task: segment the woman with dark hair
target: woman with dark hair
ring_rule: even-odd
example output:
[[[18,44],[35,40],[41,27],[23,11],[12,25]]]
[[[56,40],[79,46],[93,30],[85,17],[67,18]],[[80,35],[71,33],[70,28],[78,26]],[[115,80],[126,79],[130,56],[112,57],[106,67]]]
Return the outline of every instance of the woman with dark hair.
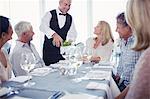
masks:
[[[10,23],[8,18],[3,16],[0,16],[0,83],[4,82],[2,81],[7,81],[11,76],[11,66],[8,60],[8,58],[7,53],[3,50],[2,49],[3,45],[9,40],[13,38],[12,37],[13,32],[12,27]]]

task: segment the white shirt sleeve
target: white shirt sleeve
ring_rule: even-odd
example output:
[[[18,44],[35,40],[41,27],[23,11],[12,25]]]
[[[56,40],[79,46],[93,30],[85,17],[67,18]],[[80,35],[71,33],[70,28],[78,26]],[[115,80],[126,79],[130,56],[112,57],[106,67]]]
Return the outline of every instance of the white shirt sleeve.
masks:
[[[57,33],[49,27],[50,19],[51,21],[52,16],[50,12],[47,12],[42,19],[40,27],[40,30],[48,37],[46,38],[50,38],[49,39],[53,37],[51,36],[55,33]],[[77,34],[76,30],[73,19],[69,30],[67,34],[66,40],[72,40],[74,42],[76,40]],[[64,25],[66,20],[66,16],[58,16],[58,10],[57,13],[59,26],[61,29]]]
[[[52,17],[51,13],[49,12],[47,12],[42,19],[40,27],[39,27],[41,32],[42,32],[46,35],[48,39],[52,38],[52,35],[56,32],[54,31],[49,27],[50,21]]]
[[[73,19],[72,18],[72,23],[68,32],[66,40],[72,40],[74,43],[77,37],[77,33]]]

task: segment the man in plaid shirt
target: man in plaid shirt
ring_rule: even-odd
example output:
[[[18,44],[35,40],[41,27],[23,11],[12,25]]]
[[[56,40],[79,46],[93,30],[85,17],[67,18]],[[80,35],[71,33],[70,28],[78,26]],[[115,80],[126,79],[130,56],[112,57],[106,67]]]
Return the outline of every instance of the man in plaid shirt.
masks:
[[[122,91],[123,91],[130,82],[131,82],[133,73],[135,68],[135,65],[141,54],[141,52],[137,52],[133,50],[132,51],[132,47],[134,43],[134,39],[135,39],[133,35],[132,36],[132,31],[130,27],[126,22],[125,18],[124,13],[122,13],[117,16],[117,26],[116,31],[118,32],[121,39],[120,40],[120,45],[119,43],[121,53],[120,54],[119,63],[117,69],[117,74],[113,76],[121,92]]]

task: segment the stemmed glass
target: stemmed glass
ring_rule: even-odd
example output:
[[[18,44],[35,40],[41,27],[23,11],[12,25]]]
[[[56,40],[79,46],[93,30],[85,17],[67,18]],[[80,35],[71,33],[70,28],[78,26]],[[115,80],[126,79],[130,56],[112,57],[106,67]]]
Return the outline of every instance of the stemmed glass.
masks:
[[[22,53],[21,55],[20,64],[21,68],[26,71],[28,78],[29,80],[32,76],[30,75],[30,71],[34,69],[36,64],[36,62],[35,57],[33,53]],[[24,84],[25,87],[29,87],[35,84],[35,82],[29,82],[29,81],[28,79],[27,83]]]
[[[63,57],[68,60],[69,58],[69,54],[70,46],[64,46],[66,47],[61,47],[60,52]]]

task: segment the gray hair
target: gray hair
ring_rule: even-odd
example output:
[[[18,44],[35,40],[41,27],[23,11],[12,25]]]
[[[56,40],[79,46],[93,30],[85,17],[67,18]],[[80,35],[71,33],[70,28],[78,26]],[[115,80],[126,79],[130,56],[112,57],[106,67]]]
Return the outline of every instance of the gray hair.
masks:
[[[63,2],[65,0],[59,0],[59,4]],[[67,0],[71,2],[73,1],[71,0]]]
[[[31,29],[32,25],[29,23],[31,22],[21,21],[15,25],[15,31],[18,37],[23,33],[26,32]]]

